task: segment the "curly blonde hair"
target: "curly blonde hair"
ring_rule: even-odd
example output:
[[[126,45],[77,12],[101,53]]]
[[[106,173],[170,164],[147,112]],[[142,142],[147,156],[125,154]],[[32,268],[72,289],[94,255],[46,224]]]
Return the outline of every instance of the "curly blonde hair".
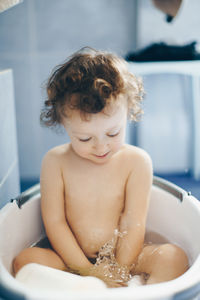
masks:
[[[46,88],[48,97],[41,112],[40,119],[42,124],[48,126],[54,126],[62,124],[62,117],[66,115],[66,108],[79,110],[82,115],[94,114],[100,112],[110,103],[111,99],[117,99],[118,95],[123,94],[128,106],[128,117],[132,120],[138,120],[138,117],[142,112],[140,105],[144,93],[141,79],[138,78],[128,71],[125,60],[119,57],[114,54],[95,50],[87,47],[77,52],[69,58],[69,60],[61,65],[57,66],[48,80]],[[76,97],[72,97],[72,95],[76,95]]]

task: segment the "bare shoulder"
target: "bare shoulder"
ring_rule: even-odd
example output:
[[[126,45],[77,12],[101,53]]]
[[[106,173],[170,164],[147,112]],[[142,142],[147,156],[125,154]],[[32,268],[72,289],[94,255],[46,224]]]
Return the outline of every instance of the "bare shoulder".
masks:
[[[53,148],[46,153],[44,157],[42,162],[40,176],[40,180],[41,186],[44,193],[44,187],[48,187],[49,188],[47,189],[52,191],[52,187],[55,191],[55,186],[60,187],[62,186],[62,166],[64,165],[63,161],[64,163],[65,156],[67,156],[68,148],[69,148],[68,144],[64,144]],[[55,184],[56,181],[56,186]]]
[[[44,155],[41,166],[41,176],[43,177],[50,176],[51,173],[51,176],[57,176],[62,173],[62,166],[65,165],[65,162],[68,156],[69,148],[69,144],[64,144],[55,147],[51,149]]]
[[[125,162],[126,161],[132,168],[134,165],[134,168],[144,166],[150,170],[152,170],[152,161],[150,155],[144,150],[138,147],[131,145],[125,144],[122,151],[122,156]]]
[[[136,204],[134,199],[138,199],[140,204],[139,206],[137,203],[137,211],[141,208],[141,215],[143,215],[146,209],[145,208],[149,198],[148,196],[152,185],[153,175],[152,161],[150,155],[144,150],[138,147],[129,145],[125,145],[124,152],[124,156],[125,156],[123,160],[126,167],[127,175],[127,187],[126,185],[127,196],[126,201],[131,202],[131,204],[133,199]]]
[[[43,160],[43,164],[47,162],[49,163],[50,162],[54,163],[56,162],[58,163],[64,159],[67,155],[69,151],[69,144],[64,144],[55,147],[51,149],[44,155]]]

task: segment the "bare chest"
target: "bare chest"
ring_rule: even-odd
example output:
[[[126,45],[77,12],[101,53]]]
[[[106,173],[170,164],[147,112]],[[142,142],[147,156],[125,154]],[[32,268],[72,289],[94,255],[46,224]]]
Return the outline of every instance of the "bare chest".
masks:
[[[70,214],[80,213],[83,218],[83,213],[87,215],[96,215],[97,212],[100,217],[100,213],[106,214],[106,210],[113,209],[119,211],[122,207],[124,198],[125,182],[119,174],[113,174],[113,172],[107,173],[107,174],[99,172],[98,174],[93,174],[86,172],[73,173],[69,178],[65,180],[65,199],[67,214],[70,212]]]
[[[125,176],[118,170],[112,169],[107,172],[102,167],[102,171],[95,172],[91,172],[91,170],[80,170],[77,172],[74,170],[64,178],[65,184],[65,207],[67,220],[73,232],[82,248],[88,256],[92,256],[98,251],[100,247],[112,237],[114,230],[118,227],[119,219],[124,207],[125,189]]]

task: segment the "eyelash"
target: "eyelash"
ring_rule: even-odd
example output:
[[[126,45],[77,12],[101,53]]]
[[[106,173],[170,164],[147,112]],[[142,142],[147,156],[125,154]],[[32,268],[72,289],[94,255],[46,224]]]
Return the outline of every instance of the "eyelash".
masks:
[[[112,135],[107,135],[110,137],[114,137],[118,135],[119,133],[118,131],[117,133]]]
[[[86,139],[79,139],[79,141],[83,142],[87,142],[92,139],[90,138]],[[119,133],[118,131],[116,134],[111,135],[107,135],[107,136],[112,138],[113,137],[117,136]]]
[[[79,141],[84,142],[86,142],[90,140],[92,138],[88,138],[88,139],[83,140],[85,139],[79,139]]]

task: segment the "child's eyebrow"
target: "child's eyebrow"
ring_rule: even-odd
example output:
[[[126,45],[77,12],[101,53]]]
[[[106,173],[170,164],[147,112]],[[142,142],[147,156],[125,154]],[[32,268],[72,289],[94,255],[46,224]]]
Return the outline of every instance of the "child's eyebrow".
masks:
[[[88,134],[90,133],[83,132],[73,131],[72,129],[72,133],[75,134]]]

